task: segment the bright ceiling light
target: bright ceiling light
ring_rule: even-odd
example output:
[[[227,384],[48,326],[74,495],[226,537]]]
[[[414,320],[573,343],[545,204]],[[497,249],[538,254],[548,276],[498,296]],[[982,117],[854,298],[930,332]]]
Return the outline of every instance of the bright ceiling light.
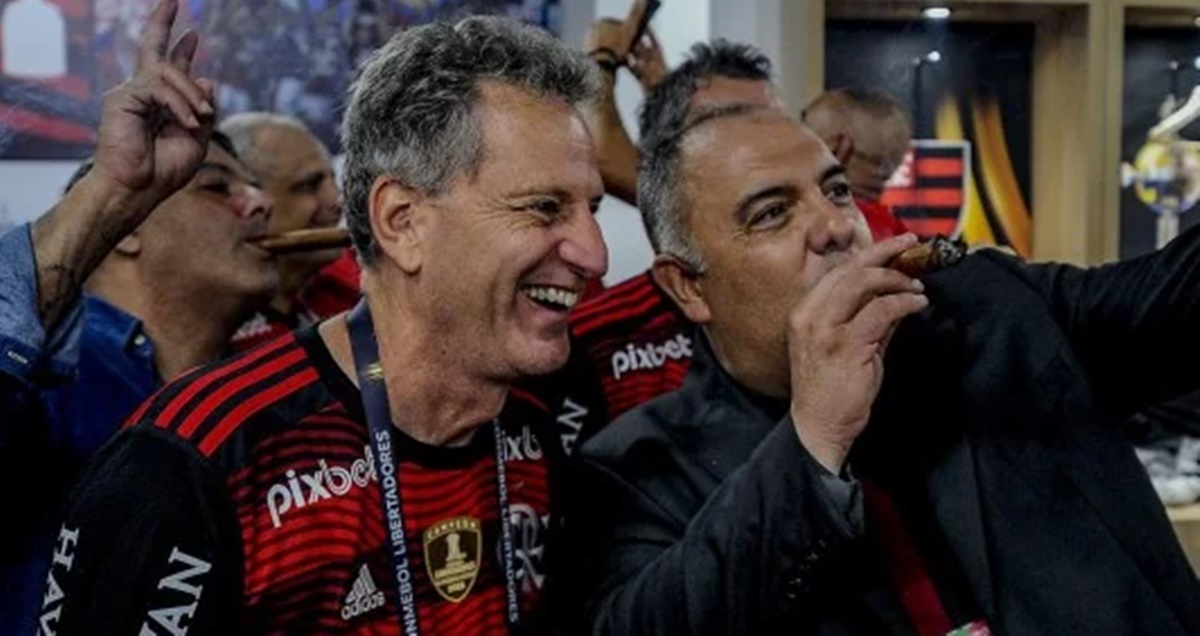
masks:
[[[926,56],[927,61],[935,64],[940,62],[942,58],[941,53],[937,50],[931,50]]]
[[[923,17],[930,20],[945,20],[949,18],[951,14],[951,10],[947,7],[939,6],[925,7],[922,12]]]

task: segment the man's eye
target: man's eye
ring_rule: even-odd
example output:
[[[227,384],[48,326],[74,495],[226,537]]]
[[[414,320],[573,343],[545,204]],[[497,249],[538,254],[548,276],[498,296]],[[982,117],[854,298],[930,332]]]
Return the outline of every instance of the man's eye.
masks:
[[[313,179],[300,184],[298,188],[299,192],[303,194],[312,194],[320,190],[322,183],[322,179]]]
[[[787,211],[787,206],[781,203],[762,208],[751,220],[750,227],[759,227],[770,224],[777,221],[785,215]]]
[[[213,182],[201,186],[201,189],[207,191],[222,195],[227,195],[231,194],[231,185],[227,182]]]
[[[563,208],[559,201],[547,199],[534,202],[524,208],[550,218],[559,216]]]
[[[838,205],[845,205],[852,202],[852,190],[848,183],[834,183],[829,189],[827,196],[828,199]]]

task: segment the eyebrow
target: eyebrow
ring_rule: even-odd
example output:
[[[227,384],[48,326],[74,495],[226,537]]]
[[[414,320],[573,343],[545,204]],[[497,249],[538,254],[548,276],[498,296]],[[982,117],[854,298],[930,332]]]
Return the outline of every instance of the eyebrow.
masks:
[[[248,175],[240,175],[228,166],[213,162],[203,162],[197,170],[197,177],[202,172],[207,170],[221,173],[224,176],[241,181],[246,184],[257,189],[261,189],[261,185],[258,180]]]
[[[325,170],[315,169],[294,180],[289,187],[293,189],[306,185],[311,182],[323,180],[328,176]]]
[[[735,209],[735,221],[740,225],[744,225],[748,220],[750,211],[754,204],[767,199],[778,198],[799,199],[799,191],[792,185],[781,184],[767,187],[751,194],[742,199]],[[818,184],[823,185],[833,178],[844,176],[847,170],[841,163],[832,163],[824,169],[818,179]]]
[[[741,200],[735,210],[735,220],[739,226],[744,225],[749,219],[750,211],[754,204],[763,200],[775,198],[782,198],[797,199],[799,194],[797,189],[791,185],[774,185],[752,193]]]
[[[553,197],[562,200],[568,200],[572,198],[571,194],[565,190],[560,188],[546,188],[534,187],[503,195],[505,198],[514,199],[527,197],[542,196]]]
[[[818,180],[818,184],[823,184],[836,177],[841,177],[845,175],[847,171],[846,167],[840,163],[833,163],[826,167],[822,172]]]

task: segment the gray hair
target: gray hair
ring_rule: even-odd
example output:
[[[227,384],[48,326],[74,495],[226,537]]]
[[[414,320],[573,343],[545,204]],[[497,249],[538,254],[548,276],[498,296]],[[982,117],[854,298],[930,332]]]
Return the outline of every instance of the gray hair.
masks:
[[[368,219],[370,191],[377,178],[385,174],[426,195],[444,193],[457,176],[474,174],[483,158],[482,135],[476,111],[480,82],[494,81],[512,85],[548,99],[557,99],[575,107],[595,98],[600,85],[596,66],[581,52],[575,51],[540,29],[502,17],[480,16],[465,19],[455,24],[435,23],[398,32],[364,63],[350,93],[342,128],[345,163],[343,186],[347,223],[361,261],[370,267],[380,255]]]
[[[693,46],[688,59],[671,72],[646,98],[640,114],[640,152],[637,183],[638,205],[651,243],[656,253],[673,255],[700,274],[707,268],[687,229],[680,173],[680,147],[687,133],[702,122],[748,110],[740,106],[714,108],[701,111],[692,108],[691,99],[704,81],[715,77],[771,81],[771,64],[768,58],[752,46],[718,39],[710,43],[699,43]]]
[[[242,160],[243,164],[260,178],[264,178],[261,172],[269,170],[270,158],[259,152],[257,146],[257,137],[260,131],[269,127],[281,127],[294,129],[312,137],[312,133],[302,121],[292,116],[276,113],[257,111],[234,114],[219,123],[218,130],[226,135],[232,143],[238,157]]]

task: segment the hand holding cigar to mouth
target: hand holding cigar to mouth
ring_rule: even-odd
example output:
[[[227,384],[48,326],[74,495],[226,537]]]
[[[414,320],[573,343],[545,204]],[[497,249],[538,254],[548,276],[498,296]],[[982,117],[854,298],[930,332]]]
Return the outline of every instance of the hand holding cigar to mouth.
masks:
[[[318,228],[292,231],[264,237],[256,241],[257,246],[274,254],[286,254],[300,252],[349,247],[351,243],[348,231],[341,228]]]
[[[919,243],[895,256],[885,266],[905,274],[913,278],[917,278],[957,264],[968,253],[965,243],[960,240],[937,236],[930,240]]]

